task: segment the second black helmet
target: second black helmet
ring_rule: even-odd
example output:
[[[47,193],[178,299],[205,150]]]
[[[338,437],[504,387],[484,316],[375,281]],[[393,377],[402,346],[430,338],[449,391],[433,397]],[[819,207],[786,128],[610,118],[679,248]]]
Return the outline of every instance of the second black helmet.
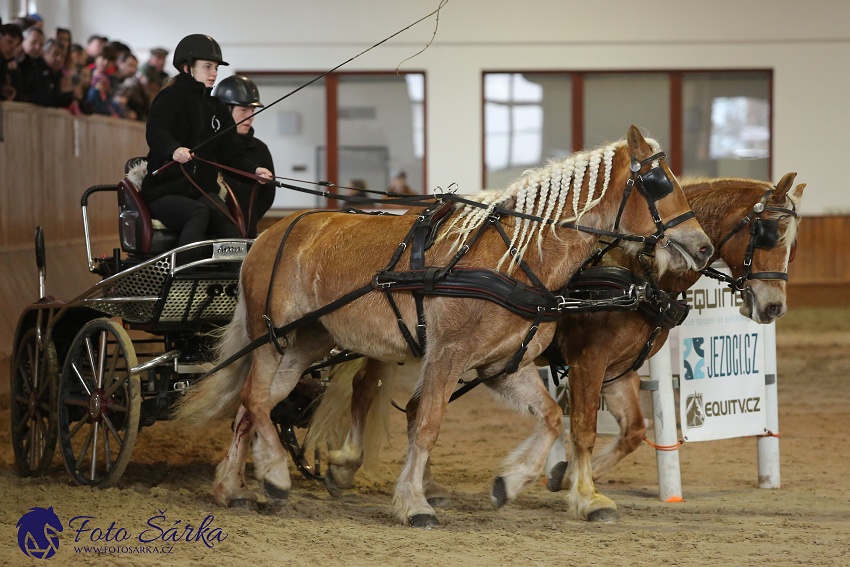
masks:
[[[248,77],[237,75],[233,75],[222,80],[215,88],[212,95],[218,98],[228,105],[234,106],[255,107],[263,107],[256,84]]]

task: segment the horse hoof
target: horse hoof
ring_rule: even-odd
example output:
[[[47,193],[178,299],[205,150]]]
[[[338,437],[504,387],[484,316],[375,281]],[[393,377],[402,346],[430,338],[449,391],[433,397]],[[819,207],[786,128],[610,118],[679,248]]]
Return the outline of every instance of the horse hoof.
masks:
[[[508,502],[506,486],[503,477],[498,477],[494,480],[491,492],[491,499],[495,508],[498,509],[505,505]]]
[[[450,498],[447,496],[437,496],[426,499],[429,505],[434,508],[446,508],[450,507],[452,503]]]
[[[257,507],[257,503],[255,499],[249,498],[233,498],[228,504],[228,508],[241,509],[254,510],[256,511]]]
[[[439,520],[433,514],[417,514],[408,518],[408,525],[411,527],[418,528],[431,529],[440,525]]]
[[[263,485],[264,491],[267,497],[273,500],[277,506],[285,505],[289,496],[289,490],[282,489],[265,480],[264,479]]]
[[[563,480],[568,466],[568,462],[563,461],[556,464],[550,469],[547,481],[547,489],[552,492],[557,492],[563,490]]]
[[[619,520],[619,514],[615,509],[609,508],[602,508],[593,511],[587,515],[587,521],[599,523],[613,523]]]
[[[331,496],[335,498],[339,498],[343,494],[343,490],[337,486],[334,478],[330,469],[326,473],[324,478],[324,482],[326,489]]]

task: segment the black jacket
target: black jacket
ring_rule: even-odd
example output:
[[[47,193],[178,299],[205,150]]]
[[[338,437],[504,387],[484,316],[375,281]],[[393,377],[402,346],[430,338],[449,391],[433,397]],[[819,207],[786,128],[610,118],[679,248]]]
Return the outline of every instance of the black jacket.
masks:
[[[153,101],[146,127],[146,139],[149,147],[148,162],[148,173],[142,183],[142,195],[150,203],[165,195],[181,195],[192,198],[199,198],[200,194],[185,177],[178,163],[155,176],[151,173],[172,161],[173,151],[182,146],[195,151],[195,156],[253,173],[258,165],[246,157],[243,145],[237,135],[233,120],[226,105],[210,94],[210,89],[187,74],[181,73],[172,85],[162,89]],[[182,165],[196,183],[208,193],[218,194],[216,167],[194,159]]]
[[[73,92],[65,92],[61,91],[62,71],[53,71],[41,57],[32,61],[24,78],[27,101],[38,105],[50,107],[65,107],[71,104],[74,99]]]
[[[275,195],[275,187],[273,183],[259,184],[247,178],[225,171],[224,176],[227,183],[232,189],[238,201],[245,219],[248,235],[252,237],[257,234],[257,223],[270,208],[273,203]],[[273,159],[266,144],[254,136],[254,131],[252,127],[246,135],[238,135],[244,146],[247,157],[261,166],[266,168],[274,173]]]

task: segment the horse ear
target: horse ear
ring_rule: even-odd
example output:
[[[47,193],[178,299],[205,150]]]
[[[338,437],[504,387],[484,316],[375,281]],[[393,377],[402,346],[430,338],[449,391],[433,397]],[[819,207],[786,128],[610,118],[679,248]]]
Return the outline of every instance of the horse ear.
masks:
[[[795,172],[789,172],[783,176],[779,182],[775,186],[776,190],[773,198],[779,200],[784,200],[786,194],[792,186],[793,182],[796,177],[797,173]]]
[[[806,183],[798,184],[794,190],[788,194],[788,196],[794,204],[796,206],[798,206],[802,197],[805,188],[807,184]]]
[[[637,126],[633,125],[629,129],[627,136],[627,141],[631,156],[641,160],[651,155],[651,149],[643,136]]]

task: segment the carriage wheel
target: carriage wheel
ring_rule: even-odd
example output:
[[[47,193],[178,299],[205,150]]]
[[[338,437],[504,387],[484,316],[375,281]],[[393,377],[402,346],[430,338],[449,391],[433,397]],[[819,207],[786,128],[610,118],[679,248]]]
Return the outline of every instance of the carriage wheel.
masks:
[[[79,331],[71,345],[61,375],[59,389],[58,420],[59,441],[66,469],[77,484],[90,486],[107,487],[116,485],[130,459],[138,430],[141,402],[141,389],[139,376],[129,371],[138,364],[133,345],[126,331],[115,321],[102,318],[90,321]]]
[[[52,461],[56,443],[56,403],[59,374],[56,349],[51,340],[39,340],[39,332],[35,327],[25,333],[20,341],[11,365],[11,432],[17,470],[22,476],[36,476],[42,474]]]

